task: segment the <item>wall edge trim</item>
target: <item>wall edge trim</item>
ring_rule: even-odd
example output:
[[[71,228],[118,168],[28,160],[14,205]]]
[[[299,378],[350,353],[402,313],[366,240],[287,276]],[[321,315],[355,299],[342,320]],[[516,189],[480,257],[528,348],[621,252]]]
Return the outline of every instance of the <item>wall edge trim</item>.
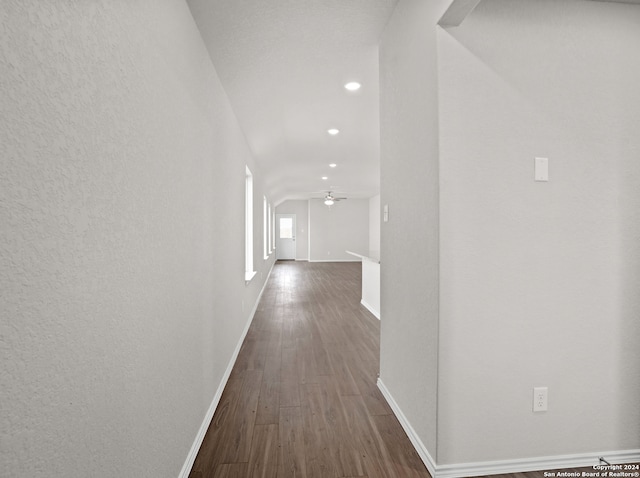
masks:
[[[345,259],[340,259],[324,260],[320,260],[314,259],[312,260],[308,260],[308,262],[315,262],[319,263],[326,262],[326,263],[331,262],[361,262],[358,258],[357,260]]]
[[[379,320],[381,319],[380,314],[380,312],[367,303],[363,298],[360,303],[372,314]]]
[[[640,461],[640,449],[635,450],[623,450],[566,455],[536,457],[528,459],[514,459],[494,461],[456,464],[436,466],[436,473],[433,478],[460,478],[470,476],[501,474],[549,470],[558,471],[565,468],[572,468],[594,466],[600,464],[598,458],[603,457],[612,464],[621,464],[634,463]]]
[[[389,391],[384,384],[381,378],[378,378],[377,385],[410,440],[419,456],[427,468],[430,474],[434,478],[436,478],[436,474],[437,466],[435,461],[424,444],[415,431],[397,403],[394,399]]]
[[[250,316],[238,342],[210,405],[206,413],[185,461],[177,478],[188,478],[196,458],[205,436],[221,398],[223,392],[237,359],[242,345],[247,334],[256,312],[260,301],[267,284],[276,261],[275,260],[272,264],[261,290],[256,300]]]
[[[433,478],[461,478],[471,476],[480,476],[535,471],[594,466],[599,464],[599,457],[604,457],[610,464],[624,464],[640,462],[640,449],[605,451],[599,452],[565,455],[536,457],[527,459],[516,459],[441,465],[437,465],[427,449],[380,378],[378,378],[377,385],[403,428],[424,464]]]

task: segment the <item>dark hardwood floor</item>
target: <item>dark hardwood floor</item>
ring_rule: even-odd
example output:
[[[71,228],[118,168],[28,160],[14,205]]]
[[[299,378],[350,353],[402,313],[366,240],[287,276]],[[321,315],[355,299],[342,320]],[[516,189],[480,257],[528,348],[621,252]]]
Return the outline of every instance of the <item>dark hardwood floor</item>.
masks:
[[[360,305],[361,263],[328,263],[278,262],[275,266],[222,397],[193,467],[189,478],[255,477],[297,477],[320,478],[343,477],[430,477],[427,471],[376,385],[379,362],[379,321]]]
[[[360,305],[361,263],[312,263],[287,261],[276,263],[219,404],[190,474],[190,478],[238,478],[253,477],[276,478],[332,478],[336,477],[413,478],[430,476],[376,385],[379,362],[379,321]],[[493,475],[497,478],[543,478],[544,472]],[[593,471],[591,467],[561,471]]]

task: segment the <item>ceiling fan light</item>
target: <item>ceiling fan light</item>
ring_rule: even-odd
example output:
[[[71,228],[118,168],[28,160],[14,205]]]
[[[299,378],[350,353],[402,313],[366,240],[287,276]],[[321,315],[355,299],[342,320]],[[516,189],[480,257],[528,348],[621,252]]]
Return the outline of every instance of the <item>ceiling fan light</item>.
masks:
[[[330,206],[334,204],[334,201],[332,199],[328,198],[324,201],[324,203],[325,205]]]
[[[350,82],[344,85],[344,87],[349,91],[357,91],[361,86],[361,84],[357,82]]]

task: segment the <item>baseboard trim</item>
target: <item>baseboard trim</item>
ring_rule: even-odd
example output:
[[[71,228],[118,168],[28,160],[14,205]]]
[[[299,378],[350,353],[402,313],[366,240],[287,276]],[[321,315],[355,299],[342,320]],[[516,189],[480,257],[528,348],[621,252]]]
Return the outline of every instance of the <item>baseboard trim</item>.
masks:
[[[363,299],[361,300],[361,304],[379,320],[380,320],[380,312],[372,307]]]
[[[217,390],[201,424],[186,460],[179,474],[179,478],[188,478],[198,453],[211,422],[233,368],[235,364],[245,338],[255,315],[256,311],[271,274],[275,260],[271,267],[242,333],[230,360]]]
[[[599,457],[604,457],[610,464],[624,464],[640,462],[640,450],[624,450],[620,451],[613,451],[555,456],[539,457],[528,459],[520,459],[446,465],[436,466],[436,473],[432,478],[458,478],[499,474],[507,474],[547,470],[558,471],[567,468],[589,467],[599,465]]]
[[[313,259],[315,260],[309,260],[308,262],[322,263],[335,262],[361,262],[359,259],[355,260],[345,259],[341,259],[321,260],[317,260]]]
[[[433,478],[458,478],[537,471],[584,467],[599,465],[599,457],[604,457],[610,464],[627,464],[640,462],[640,449],[596,452],[592,453],[539,457],[532,458],[442,465],[437,465],[427,449],[380,378],[378,378],[377,384],[379,388],[429,472]]]
[[[388,403],[424,464],[433,478],[436,478],[437,465],[435,461],[424,444],[419,437],[403,413],[401,409],[384,384],[381,378],[378,378],[377,385],[379,389]]]

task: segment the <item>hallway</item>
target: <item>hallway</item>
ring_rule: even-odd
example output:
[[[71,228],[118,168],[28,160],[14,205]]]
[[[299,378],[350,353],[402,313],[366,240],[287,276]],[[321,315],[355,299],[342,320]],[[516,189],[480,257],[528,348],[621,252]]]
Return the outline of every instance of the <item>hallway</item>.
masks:
[[[359,263],[276,262],[225,390],[193,467],[190,478],[259,477],[307,477],[311,478],[348,477],[429,477],[428,473],[395,417],[376,386],[379,356],[379,322],[360,303],[361,267]]]

